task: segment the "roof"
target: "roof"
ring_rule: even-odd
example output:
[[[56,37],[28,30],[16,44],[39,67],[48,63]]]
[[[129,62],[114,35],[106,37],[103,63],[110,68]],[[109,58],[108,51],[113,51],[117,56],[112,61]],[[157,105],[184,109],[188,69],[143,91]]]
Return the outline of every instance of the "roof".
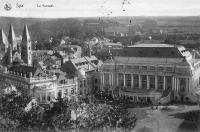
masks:
[[[30,40],[31,42],[30,37],[27,25],[25,25],[24,28],[23,34],[22,41],[29,42]]]
[[[7,37],[6,36],[3,30],[4,29],[1,29],[0,34],[0,45],[2,43],[8,47],[9,44],[8,43]]]
[[[71,75],[76,75],[78,70],[81,69],[82,69],[86,72],[88,72],[93,71],[97,69],[99,64],[100,64],[100,61],[94,56],[90,56],[92,57],[84,57],[73,59],[70,60],[63,64],[61,68],[62,71],[66,72]]]
[[[13,66],[8,69],[10,71],[14,71],[18,72],[18,71],[22,73],[30,73],[31,72],[33,74],[36,72],[37,68],[29,66],[21,65],[19,66]]]
[[[151,57],[168,58],[183,58],[183,56],[181,52],[179,50],[179,46],[170,45],[166,44],[138,44],[136,45],[135,45],[127,47],[120,51],[120,55],[126,57]]]
[[[10,26],[8,38],[8,42],[11,44],[16,43],[16,39],[14,30],[12,24]]]

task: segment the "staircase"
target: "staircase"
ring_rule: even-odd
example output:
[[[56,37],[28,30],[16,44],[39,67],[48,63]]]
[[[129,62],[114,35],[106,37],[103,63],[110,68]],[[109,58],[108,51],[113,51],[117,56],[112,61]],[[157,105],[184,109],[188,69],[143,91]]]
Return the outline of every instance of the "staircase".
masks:
[[[161,97],[158,101],[160,104],[166,104],[170,102],[171,100],[171,90],[169,89],[165,90],[164,90]]]
[[[188,95],[189,99],[193,102],[198,102],[200,98],[200,94],[199,96],[196,92],[199,90],[195,89],[192,89],[191,93],[189,94]]]

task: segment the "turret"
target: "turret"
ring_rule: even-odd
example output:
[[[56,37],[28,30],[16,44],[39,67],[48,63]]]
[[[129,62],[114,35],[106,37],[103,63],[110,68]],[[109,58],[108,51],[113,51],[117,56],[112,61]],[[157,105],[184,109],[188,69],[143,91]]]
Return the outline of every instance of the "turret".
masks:
[[[29,32],[27,26],[28,25],[25,25],[22,38],[21,49],[21,57],[24,62],[25,63],[29,66],[32,66],[32,46],[30,37]]]

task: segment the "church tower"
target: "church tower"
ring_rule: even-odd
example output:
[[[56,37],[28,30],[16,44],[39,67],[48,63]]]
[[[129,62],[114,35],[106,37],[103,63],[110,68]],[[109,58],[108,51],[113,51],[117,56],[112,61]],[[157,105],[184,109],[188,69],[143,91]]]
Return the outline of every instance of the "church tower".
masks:
[[[9,45],[8,40],[3,30],[4,29],[1,29],[0,34],[0,46],[1,52],[2,52],[6,53]]]
[[[11,23],[9,31],[8,40],[9,44],[11,44],[12,48],[13,51],[17,50],[17,44],[14,30],[12,25]]]
[[[24,62],[25,63],[29,66],[32,66],[32,48],[31,41],[29,33],[27,26],[28,25],[25,25],[22,38],[21,47],[21,58]]]
[[[12,65],[13,59],[12,53],[13,49],[12,51],[12,45],[10,44],[8,48],[8,52],[7,50],[8,56],[8,64],[11,65]]]

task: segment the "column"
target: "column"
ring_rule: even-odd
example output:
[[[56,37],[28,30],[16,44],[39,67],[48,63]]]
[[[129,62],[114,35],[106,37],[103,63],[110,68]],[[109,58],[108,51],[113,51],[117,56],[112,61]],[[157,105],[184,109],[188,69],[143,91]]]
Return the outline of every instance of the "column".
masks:
[[[174,78],[174,76],[172,76],[172,89],[174,92],[174,88],[176,88],[174,86],[174,81],[175,83]]]
[[[134,81],[133,74],[131,74],[131,87],[134,88]]]
[[[179,78],[177,78],[177,91],[179,91],[179,84],[180,86],[179,82]]]
[[[148,74],[147,77],[147,89],[151,88],[149,87],[150,85],[150,79]]]
[[[188,88],[189,80],[190,79],[186,78],[186,87],[185,91],[186,93],[190,90]]]
[[[111,74],[110,72],[109,74],[109,85],[111,86],[112,85]]]
[[[157,87],[158,81],[157,80],[157,76],[155,74],[155,88],[157,91]]]
[[[143,88],[141,86],[141,75],[137,75],[139,76],[139,89]]]
[[[116,82],[117,86],[119,86],[118,79],[118,73],[116,73]]]
[[[126,85],[125,74],[124,75],[124,88]]]
[[[174,91],[178,91],[176,90],[177,88],[176,89],[177,86],[176,77],[174,77]]]
[[[104,73],[102,73],[102,83],[104,86]]]
[[[166,76],[163,76],[163,90],[167,89],[166,88]]]

